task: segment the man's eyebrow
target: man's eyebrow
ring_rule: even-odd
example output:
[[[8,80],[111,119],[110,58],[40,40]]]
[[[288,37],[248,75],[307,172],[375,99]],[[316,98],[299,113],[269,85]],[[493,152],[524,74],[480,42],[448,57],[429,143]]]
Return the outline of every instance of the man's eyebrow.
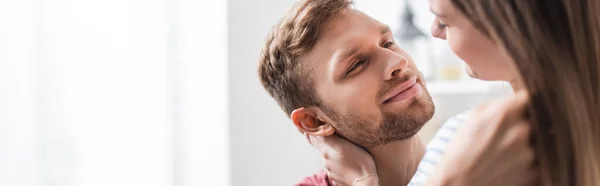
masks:
[[[339,55],[338,54],[337,61],[340,62],[348,58],[357,52],[358,52],[359,48],[358,46],[355,46],[351,48],[344,51]]]
[[[390,32],[391,32],[391,30],[389,26],[385,25],[383,26],[381,26],[380,31],[381,35],[384,35]]]

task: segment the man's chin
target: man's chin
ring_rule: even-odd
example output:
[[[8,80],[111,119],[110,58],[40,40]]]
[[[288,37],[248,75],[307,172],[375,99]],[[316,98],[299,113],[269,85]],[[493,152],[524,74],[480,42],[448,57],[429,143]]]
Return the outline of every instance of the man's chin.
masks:
[[[379,146],[388,145],[386,144],[392,143],[396,141],[401,141],[410,139],[416,136],[420,130],[422,128],[421,127],[408,131],[404,131],[400,134],[385,136],[377,141],[376,141],[368,143],[357,144],[360,146],[364,148],[371,148]]]
[[[403,140],[414,137],[414,136],[418,134],[418,133],[422,128],[425,125],[423,124],[421,125],[419,125],[421,126],[413,129],[414,130],[407,131],[406,130],[405,135],[399,137],[398,140]]]
[[[432,118],[434,110],[435,110],[433,104],[430,100],[428,95],[425,91],[421,96],[413,98],[412,102],[407,109],[396,109],[382,108],[383,114],[383,121],[373,128],[360,130],[356,128],[360,126],[364,127],[364,123],[370,123],[366,120],[360,121],[360,118],[347,118],[340,120],[347,125],[337,127],[337,131],[343,137],[364,148],[368,148],[387,144],[396,141],[409,139],[410,138],[416,136],[423,126]],[[348,126],[356,126],[354,127],[346,127]]]
[[[385,120],[382,124],[382,130],[384,130],[389,140],[402,140],[410,138],[416,135],[423,127],[432,117],[435,109],[432,103],[426,100],[418,99],[412,104],[411,109],[396,112],[393,114],[388,114]]]

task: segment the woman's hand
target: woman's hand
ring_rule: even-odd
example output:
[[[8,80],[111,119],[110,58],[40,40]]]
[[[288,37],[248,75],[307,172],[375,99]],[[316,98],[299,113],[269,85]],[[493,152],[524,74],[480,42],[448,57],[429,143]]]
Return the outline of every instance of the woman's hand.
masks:
[[[379,185],[379,179],[377,176],[376,167],[373,159],[369,153],[362,148],[349,141],[334,134],[330,136],[306,136],[310,143],[319,151],[323,158],[324,164],[330,179],[335,185],[346,186],[375,186]]]
[[[522,92],[507,100],[497,101],[478,108],[471,112],[468,122],[459,132],[446,151],[436,169],[436,173],[427,182],[429,186],[436,185],[484,186],[507,185],[516,186],[533,184],[537,179],[537,171],[534,167],[534,152],[529,143],[530,125],[524,116],[529,97],[526,93]]]

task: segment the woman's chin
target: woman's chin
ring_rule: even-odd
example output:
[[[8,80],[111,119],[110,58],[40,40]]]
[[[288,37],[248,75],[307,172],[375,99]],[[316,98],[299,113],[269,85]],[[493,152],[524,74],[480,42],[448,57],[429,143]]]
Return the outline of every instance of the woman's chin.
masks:
[[[486,72],[488,73],[480,73],[479,71],[471,69],[471,68],[467,66],[466,69],[467,74],[471,77],[477,79],[485,81],[508,81],[508,80],[501,76],[497,75],[495,75],[492,73]],[[485,75],[482,75],[483,74]]]
[[[473,78],[484,80],[485,79],[481,79],[478,73],[470,68],[471,67],[467,66],[465,68],[468,75]]]

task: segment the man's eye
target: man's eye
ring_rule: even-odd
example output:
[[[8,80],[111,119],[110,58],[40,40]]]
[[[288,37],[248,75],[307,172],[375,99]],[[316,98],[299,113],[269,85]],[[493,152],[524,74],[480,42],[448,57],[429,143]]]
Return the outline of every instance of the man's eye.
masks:
[[[394,43],[395,42],[390,42],[392,41],[386,43],[382,46],[385,48],[388,48],[392,46]]]
[[[367,60],[361,59],[355,63],[348,69],[347,74],[354,71],[354,70],[363,65],[366,64]]]

